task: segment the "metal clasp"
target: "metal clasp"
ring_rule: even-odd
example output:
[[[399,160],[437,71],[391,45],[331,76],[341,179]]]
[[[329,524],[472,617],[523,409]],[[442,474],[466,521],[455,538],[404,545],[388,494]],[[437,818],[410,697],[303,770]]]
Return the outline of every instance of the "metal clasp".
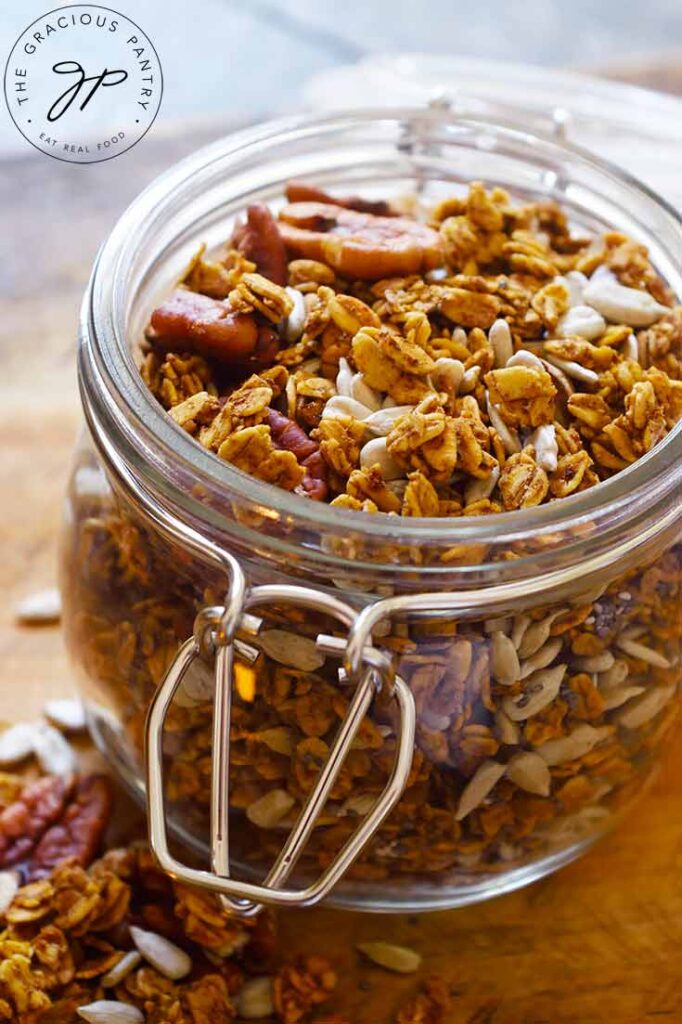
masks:
[[[291,604],[330,615],[351,632],[357,617],[354,609],[334,596],[299,585],[263,585],[247,591],[240,567],[231,564],[231,582],[225,606],[205,609],[197,617],[194,634],[182,645],[150,705],[146,729],[147,795],[150,845],[161,867],[176,879],[217,892],[229,909],[246,916],[259,912],[263,905],[310,906],[329,894],[400,799],[408,781],[413,757],[416,717],[414,699],[408,686],[394,671],[390,657],[364,642],[356,667],[345,666],[345,679],[355,687],[346,715],[333,742],[327,760],[273,866],[261,885],[231,877],[229,842],[229,754],[234,652],[252,662],[259,654],[250,641],[256,640],[262,622],[249,611],[273,604]],[[163,731],[167,713],[189,667],[196,658],[204,657],[213,650],[215,679],[211,808],[211,871],[190,867],[177,860],[169,850],[163,782]],[[397,753],[386,785],[370,811],[320,877],[305,889],[284,888],[303,852],[374,697],[381,690],[386,690],[398,707]],[[347,660],[347,647],[345,639],[320,633],[315,643],[321,652]]]

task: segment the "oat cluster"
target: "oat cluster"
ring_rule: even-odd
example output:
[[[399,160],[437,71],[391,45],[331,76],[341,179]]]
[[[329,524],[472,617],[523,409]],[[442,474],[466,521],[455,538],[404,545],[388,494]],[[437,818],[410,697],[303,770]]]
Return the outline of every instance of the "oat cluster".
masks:
[[[90,812],[82,816],[79,830],[63,843],[57,862],[36,871],[34,852],[44,837],[70,820],[66,781],[56,776],[44,776],[34,781],[6,773],[0,775],[0,1019],[15,1024],[74,1024],[81,1019],[99,1024],[227,1024],[234,1020],[266,1019],[291,1024],[351,1024],[346,1017],[323,1009],[334,998],[338,976],[328,960],[317,954],[290,960],[283,959],[277,943],[274,917],[267,912],[252,920],[241,920],[223,909],[215,896],[171,881],[158,868],[142,843],[110,849],[98,859],[94,858],[109,816],[109,803],[103,809],[100,788],[109,784],[101,775],[73,779],[70,786]],[[443,982],[427,978],[424,990],[406,1004],[396,1019],[403,1024],[426,1020],[444,1024],[450,1000]],[[409,972],[417,970],[420,959],[414,952],[385,944],[384,958],[373,959],[389,970],[406,971],[403,962],[394,963],[389,954],[409,959]],[[431,1016],[418,1016],[426,1007]]]
[[[152,314],[141,373],[172,419],[220,458],[270,484],[343,508],[408,516],[451,517],[486,514],[537,506],[594,486],[644,456],[682,417],[682,309],[651,265],[645,247],[614,231],[594,238],[573,235],[563,210],[549,201],[514,206],[506,192],[472,183],[466,196],[445,200],[429,211],[337,197],[292,182],[277,220],[265,206],[252,206],[224,250],[210,257],[200,249],[173,294]]]

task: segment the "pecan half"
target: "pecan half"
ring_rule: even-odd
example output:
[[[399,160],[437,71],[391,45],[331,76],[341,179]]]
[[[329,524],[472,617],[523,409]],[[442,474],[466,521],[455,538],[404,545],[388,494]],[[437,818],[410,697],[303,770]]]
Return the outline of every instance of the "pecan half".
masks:
[[[25,873],[28,881],[34,881],[48,876],[59,863],[68,858],[73,858],[84,867],[89,865],[95,855],[109,819],[112,800],[112,791],[109,779],[103,775],[92,775],[81,778],[77,783],[73,797],[60,817],[43,835],[37,844],[26,866]]]
[[[443,258],[440,239],[437,233],[427,226],[406,218],[379,216],[345,208],[337,204],[314,202],[297,202],[285,206],[280,212],[280,232],[287,248],[294,256],[317,260],[328,264],[345,276],[366,280],[375,280],[395,276],[408,275],[431,269],[441,264]]]
[[[311,439],[299,425],[275,410],[270,409],[266,421],[271,429],[272,440],[275,447],[291,451],[305,471],[302,482],[296,489],[299,493],[303,491],[311,500],[322,501],[327,497],[328,489],[326,466],[317,443]]]
[[[246,224],[237,227],[233,234],[232,243],[245,257],[255,263],[259,273],[279,285],[285,285],[287,281],[287,261],[285,247],[276,221],[269,208],[262,204],[254,204],[248,207]]]
[[[334,197],[322,190],[299,181],[288,182],[285,192],[288,203],[309,202],[332,204],[351,210],[386,217],[397,216],[396,212],[386,200],[368,200],[358,196]]]
[[[70,784],[61,777],[49,776],[26,785],[17,800],[5,808],[0,815],[0,869],[17,865],[29,857],[46,830],[61,818],[70,790]]]

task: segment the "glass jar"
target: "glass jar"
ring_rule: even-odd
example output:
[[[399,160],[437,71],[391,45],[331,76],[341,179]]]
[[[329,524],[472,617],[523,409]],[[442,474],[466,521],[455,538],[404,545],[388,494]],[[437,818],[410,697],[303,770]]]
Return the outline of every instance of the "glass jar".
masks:
[[[300,499],[222,463],[173,423],[146,388],[132,355],[148,318],[201,241],[214,246],[229,235],[231,220],[253,201],[278,202],[287,179],[304,178],[326,189],[383,196],[416,191],[426,200],[457,191],[472,178],[505,187],[517,198],[556,198],[585,229],[618,229],[649,246],[652,262],[677,295],[681,295],[682,224],[673,209],[620,171],[564,144],[515,127],[429,109],[292,118],[233,135],[197,153],[159,178],[124,213],[97,258],[82,311],[78,360],[87,428],[78,451],[68,495],[62,559],[66,633],[96,741],[135,795],[148,798],[152,843],[165,868],[217,891],[248,913],[258,902],[309,903],[331,892],[336,903],[375,909],[425,909],[460,905],[523,885],[569,861],[607,830],[644,788],[671,731],[680,676],[680,425],[647,456],[602,484],[548,505],[494,516],[453,520],[370,516]],[[169,853],[167,834],[180,838],[196,860],[184,866]]]

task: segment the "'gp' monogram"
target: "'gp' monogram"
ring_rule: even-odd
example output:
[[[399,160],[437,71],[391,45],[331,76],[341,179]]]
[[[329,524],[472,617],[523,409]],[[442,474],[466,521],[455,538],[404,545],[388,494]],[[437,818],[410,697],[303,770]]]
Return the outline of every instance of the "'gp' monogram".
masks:
[[[84,68],[78,61],[62,61],[53,65],[52,69],[55,73],[65,75],[78,75],[77,79],[54,101],[47,114],[48,121],[52,122],[56,121],[67,111],[86,83],[94,83],[78,108],[82,111],[92,98],[99,87],[108,87],[121,84],[128,78],[128,73],[124,69],[110,70],[106,68],[98,75],[86,77]]]

